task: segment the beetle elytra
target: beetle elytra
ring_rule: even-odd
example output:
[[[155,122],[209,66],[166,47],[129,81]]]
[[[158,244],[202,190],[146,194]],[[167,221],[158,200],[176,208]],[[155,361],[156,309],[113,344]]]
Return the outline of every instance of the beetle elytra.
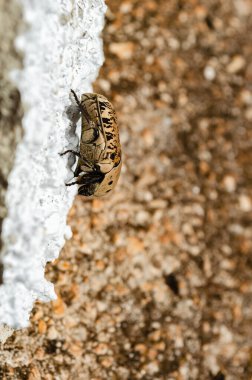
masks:
[[[78,190],[78,194],[86,196],[93,196],[100,197],[111,191],[115,186],[119,178],[122,163],[121,158],[121,149],[119,135],[119,130],[117,122],[117,118],[112,104],[102,95],[94,93],[84,93],[81,97],[81,102],[74,91],[71,90],[82,116],[82,123],[80,143],[80,147],[79,152],[68,150],[60,154],[72,153],[79,158],[73,177],[77,177],[77,181],[66,184],[66,186],[71,186],[75,184],[79,185]]]

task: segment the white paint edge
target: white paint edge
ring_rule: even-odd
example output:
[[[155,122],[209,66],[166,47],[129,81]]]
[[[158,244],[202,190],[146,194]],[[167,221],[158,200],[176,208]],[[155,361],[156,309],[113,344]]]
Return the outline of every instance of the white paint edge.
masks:
[[[66,107],[71,105],[69,94],[72,87],[79,94],[92,90],[91,84],[97,76],[99,69],[103,62],[102,40],[98,37],[103,27],[106,8],[104,0],[20,0],[24,10],[24,18],[28,25],[28,31],[16,41],[18,48],[24,52],[24,69],[12,75],[21,93],[22,101],[25,107],[25,114],[23,119],[24,139],[17,148],[15,164],[9,178],[9,186],[6,200],[8,215],[4,222],[2,235],[4,246],[4,283],[0,289],[0,342],[4,324],[15,329],[28,327],[29,323],[29,316],[35,300],[48,301],[56,298],[53,285],[44,279],[44,269],[47,262],[57,258],[66,238],[71,236],[70,228],[66,224],[66,218],[76,193],[76,186],[66,188],[64,184],[72,175],[67,166],[67,157],[61,158],[58,153],[67,148],[76,148],[78,141],[74,124],[69,121],[66,114]]]

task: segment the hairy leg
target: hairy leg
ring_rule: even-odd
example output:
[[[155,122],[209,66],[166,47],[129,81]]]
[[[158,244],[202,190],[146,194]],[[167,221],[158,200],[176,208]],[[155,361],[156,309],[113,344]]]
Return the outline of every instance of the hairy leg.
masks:
[[[85,105],[86,104],[82,104],[79,100],[75,92],[71,89],[71,91],[74,97],[77,104],[78,105],[81,112],[86,119],[88,123],[89,124],[91,120],[89,114]]]
[[[70,183],[64,185],[69,186],[75,185],[80,183],[77,181],[73,182]]]
[[[90,172],[83,175],[79,176],[77,180],[73,182],[66,184],[66,186],[71,186],[76,184],[81,185],[90,185],[96,183],[100,183],[103,179],[105,174],[101,173],[94,172]]]
[[[67,150],[64,152],[58,154],[61,156],[62,156],[68,153],[73,153],[75,156],[80,157],[80,153],[72,150]]]

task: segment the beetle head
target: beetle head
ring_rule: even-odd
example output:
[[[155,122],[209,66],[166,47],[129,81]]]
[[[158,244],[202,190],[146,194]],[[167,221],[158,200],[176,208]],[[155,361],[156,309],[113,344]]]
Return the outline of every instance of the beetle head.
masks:
[[[84,185],[80,186],[78,190],[78,194],[81,195],[86,196],[90,196],[94,195],[97,185],[97,183],[92,183],[94,184]]]
[[[103,180],[104,178],[104,174],[98,171],[94,171],[87,173],[79,177],[79,182],[78,194],[86,196],[90,196],[95,195],[95,193],[100,184]]]

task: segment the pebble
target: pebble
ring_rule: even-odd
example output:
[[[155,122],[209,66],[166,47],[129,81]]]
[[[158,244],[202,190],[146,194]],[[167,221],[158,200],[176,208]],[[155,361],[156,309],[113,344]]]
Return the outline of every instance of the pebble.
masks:
[[[230,175],[226,175],[223,180],[223,184],[226,191],[230,193],[234,192],[236,189],[236,181],[234,177]]]
[[[205,79],[209,81],[213,81],[214,80],[216,76],[216,72],[214,68],[211,66],[206,66],[204,69],[204,75]]]
[[[54,326],[52,326],[48,329],[47,334],[48,339],[53,340],[57,339],[58,335],[58,332]]]
[[[227,66],[227,72],[230,74],[235,74],[237,73],[244,68],[246,63],[245,59],[241,56],[234,56],[231,61]]]
[[[47,330],[47,326],[44,320],[40,320],[38,324],[38,332],[41,334],[45,334],[46,330]]]
[[[120,43],[111,43],[109,47],[111,53],[115,54],[117,57],[123,60],[126,60],[132,58],[135,49],[135,45],[131,42],[124,42]]]
[[[240,209],[244,212],[251,212],[252,210],[252,201],[250,197],[244,194],[243,194],[239,196],[239,203]]]

